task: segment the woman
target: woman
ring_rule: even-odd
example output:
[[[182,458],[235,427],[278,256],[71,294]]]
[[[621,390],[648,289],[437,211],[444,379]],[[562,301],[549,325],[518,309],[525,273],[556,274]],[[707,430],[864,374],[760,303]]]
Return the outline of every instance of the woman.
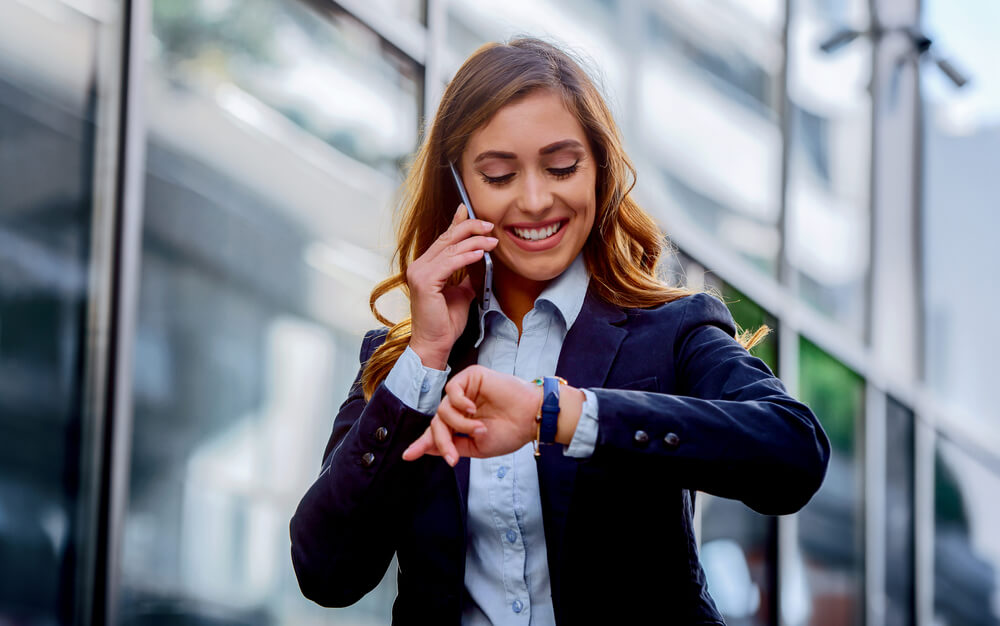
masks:
[[[293,564],[304,595],[327,607],[351,605],[379,583],[395,553],[400,567],[393,620],[405,623],[637,623],[722,624],[698,560],[692,524],[695,490],[740,500],[763,514],[787,514],[800,509],[821,485],[829,455],[829,442],[811,410],[788,395],[779,380],[746,350],[767,331],[737,338],[728,309],[717,298],[661,284],[655,273],[663,240],[654,222],[629,196],[634,174],[611,115],[592,82],[571,58],[546,42],[523,39],[485,46],[469,57],[450,84],[406,183],[397,251],[398,273],[372,291],[372,311],[389,328],[367,333],[361,348],[361,371],[333,426],[320,475],[304,497],[291,523]],[[412,318],[394,325],[377,313],[375,301],[396,286],[409,293]],[[493,304],[484,312],[478,304],[484,251],[494,259]],[[479,219],[468,219],[447,166],[456,163]],[[569,384],[531,381],[560,374]]]

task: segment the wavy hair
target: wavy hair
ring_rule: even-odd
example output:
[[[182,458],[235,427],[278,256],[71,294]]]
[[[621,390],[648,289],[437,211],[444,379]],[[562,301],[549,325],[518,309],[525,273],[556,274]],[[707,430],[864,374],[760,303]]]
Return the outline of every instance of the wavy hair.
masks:
[[[666,242],[655,220],[638,206],[630,194],[636,179],[635,169],[624,150],[620,132],[598,88],[570,55],[551,44],[535,38],[519,38],[504,44],[492,43],[482,46],[467,59],[446,88],[432,124],[414,158],[402,188],[394,263],[397,272],[375,286],[370,297],[370,308],[377,319],[390,328],[385,341],[364,365],[361,384],[368,400],[408,345],[411,331],[410,317],[394,324],[380,313],[376,305],[380,297],[398,287],[409,297],[406,276],[408,265],[422,254],[448,227],[460,198],[449,176],[448,163],[459,159],[471,134],[490,120],[501,108],[537,90],[550,89],[561,95],[568,110],[577,118],[590,142],[598,167],[596,185],[597,206],[594,226],[582,250],[590,278],[590,287],[599,298],[622,308],[650,308],[697,292],[683,287],[671,287],[657,277],[657,267]],[[764,325],[755,332],[738,332],[736,339],[749,350],[770,332]],[[451,277],[449,284],[458,284],[465,276],[464,268]]]

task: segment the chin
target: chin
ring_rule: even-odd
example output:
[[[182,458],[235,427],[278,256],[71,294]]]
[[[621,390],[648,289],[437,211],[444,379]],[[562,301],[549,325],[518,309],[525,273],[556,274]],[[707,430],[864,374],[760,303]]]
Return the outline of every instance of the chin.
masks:
[[[526,263],[512,266],[512,272],[528,280],[539,282],[546,282],[556,278],[564,272],[569,267],[574,258],[570,258],[541,263],[536,263],[530,264]]]

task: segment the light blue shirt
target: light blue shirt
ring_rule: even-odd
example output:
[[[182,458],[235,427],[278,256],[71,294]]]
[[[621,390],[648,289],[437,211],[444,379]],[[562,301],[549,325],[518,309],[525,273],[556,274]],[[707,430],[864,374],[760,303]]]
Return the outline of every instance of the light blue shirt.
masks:
[[[550,585],[537,469],[531,442],[512,454],[486,459],[471,459],[468,504],[468,540],[466,552],[465,585],[472,602],[464,607],[462,624],[528,624],[536,626],[555,624]],[[519,339],[516,325],[503,312],[494,298],[489,310],[480,312],[480,344],[478,364],[527,380],[554,374],[563,342],[582,307],[589,279],[581,254],[564,272],[546,287],[522,321],[522,333]],[[407,405],[425,413],[435,412],[451,367],[444,372],[424,367],[415,352],[407,348],[385,379],[386,388]],[[584,458],[592,454],[598,435],[598,409],[596,396],[586,388],[582,413],[571,443],[563,454]]]

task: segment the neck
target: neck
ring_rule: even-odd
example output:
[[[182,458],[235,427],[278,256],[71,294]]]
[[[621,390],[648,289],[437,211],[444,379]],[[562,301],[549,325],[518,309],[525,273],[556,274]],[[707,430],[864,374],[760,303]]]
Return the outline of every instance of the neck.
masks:
[[[516,324],[520,336],[522,329],[522,322],[524,317],[533,307],[535,301],[550,281],[533,281],[508,270],[497,262],[494,273],[493,290],[499,304],[505,315]]]

